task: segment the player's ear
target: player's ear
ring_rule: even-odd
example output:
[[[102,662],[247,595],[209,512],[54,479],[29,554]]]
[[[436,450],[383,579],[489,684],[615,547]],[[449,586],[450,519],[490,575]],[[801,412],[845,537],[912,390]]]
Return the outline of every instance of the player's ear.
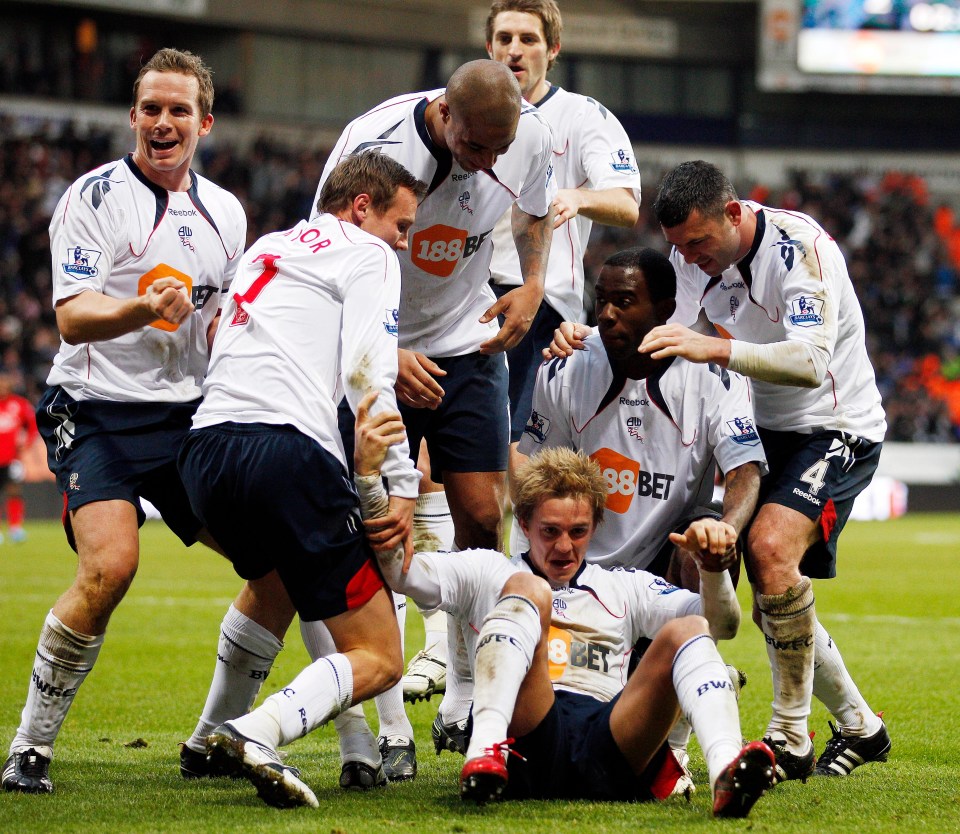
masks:
[[[742,220],[742,207],[739,201],[735,200],[732,200],[727,202],[724,208],[724,214],[734,226],[739,226]]]
[[[528,522],[518,517],[514,517],[514,522],[518,523],[525,537],[529,540],[529,527]]]
[[[673,298],[667,298],[656,302],[655,307],[657,318],[661,324],[666,323],[676,310],[676,300]]]
[[[355,196],[353,202],[353,212],[359,223],[366,219],[371,207],[371,199],[369,194],[362,193]]]
[[[488,41],[486,43],[486,50],[490,59],[493,59],[492,46],[492,42]]]
[[[202,137],[208,135],[212,128],[214,121],[214,116],[209,113],[201,120],[198,135]]]

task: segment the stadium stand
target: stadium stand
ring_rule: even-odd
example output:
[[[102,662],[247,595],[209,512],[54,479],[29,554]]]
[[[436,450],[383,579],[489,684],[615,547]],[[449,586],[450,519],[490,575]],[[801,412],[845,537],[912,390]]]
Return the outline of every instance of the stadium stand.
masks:
[[[815,215],[842,245],[866,318],[870,352],[888,413],[888,441],[960,442],[960,224],[949,206],[932,204],[922,178],[898,175],[809,174],[799,170],[791,175],[788,186],[773,192],[762,183],[738,183],[741,195]],[[36,402],[59,341],[50,300],[50,270],[47,228],[53,206],[70,181],[111,152],[126,137],[64,120],[39,122],[8,115],[0,118],[0,362],[18,381],[17,389]],[[271,229],[286,228],[309,213],[314,187],[325,160],[324,152],[303,150],[262,137],[253,141],[245,152],[221,136],[199,153],[201,171],[239,196],[248,216],[250,242]],[[586,259],[588,275],[595,276],[607,255],[628,245],[648,245],[665,250],[665,242],[649,210],[650,183],[637,227],[627,231],[597,225]]]

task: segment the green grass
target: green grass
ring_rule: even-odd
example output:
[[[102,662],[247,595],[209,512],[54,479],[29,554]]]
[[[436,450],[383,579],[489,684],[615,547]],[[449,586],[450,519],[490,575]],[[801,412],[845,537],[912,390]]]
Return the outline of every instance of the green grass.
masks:
[[[838,580],[817,583],[818,610],[870,704],[885,713],[894,743],[890,762],[861,769],[852,778],[783,784],[762,800],[745,823],[710,819],[704,765],[693,741],[694,774],[700,789],[689,804],[679,799],[656,805],[532,802],[475,808],[462,806],[455,791],[460,760],[451,754],[435,757],[428,732],[438,701],[409,707],[420,747],[420,773],[415,782],[367,794],[346,794],[336,787],[339,765],[335,734],[327,727],[291,747],[292,755],[320,799],[321,809],[274,810],[262,804],[245,781],[183,782],[177,771],[178,742],[191,733],[212,673],[218,624],[239,583],[228,564],[199,546],[186,551],[159,522],[144,526],[141,572],[114,617],[98,665],[81,690],[59,740],[53,771],[57,793],[40,797],[0,793],[0,831],[231,832],[434,832],[709,831],[749,828],[752,832],[943,832],[960,830],[960,733],[957,728],[960,635],[960,516],[915,515],[886,523],[852,523],[844,533]],[[74,559],[57,524],[35,523],[25,545],[0,544],[0,743],[5,746],[18,722],[40,626],[47,610],[72,579]],[[726,659],[746,670],[750,680],[740,700],[744,735],[756,738],[765,728],[771,695],[765,654],[756,629],[746,616],[739,638],[720,647]],[[294,627],[265,690],[291,679],[308,660]],[[829,734],[824,709],[815,703],[812,719],[818,751]],[[413,613],[408,626],[410,653],[421,638],[421,620]],[[141,738],[147,746],[127,747]]]

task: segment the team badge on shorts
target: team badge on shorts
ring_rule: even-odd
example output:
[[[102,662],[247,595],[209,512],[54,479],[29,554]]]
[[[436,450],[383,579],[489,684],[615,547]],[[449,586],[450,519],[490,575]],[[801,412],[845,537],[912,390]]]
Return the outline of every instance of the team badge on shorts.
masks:
[[[535,411],[532,411],[528,422],[524,429],[524,433],[529,434],[537,443],[542,444],[549,432],[550,424],[551,421]]]
[[[822,325],[824,321],[822,313],[824,305],[823,301],[815,297],[801,295],[790,303],[791,312],[789,318],[792,324],[799,327],[813,327]]]
[[[759,445],[760,439],[754,426],[752,418],[748,417],[737,417],[732,420],[726,422],[731,430],[731,436],[734,441],[741,445],[754,446]]]
[[[66,255],[66,262],[62,263],[64,273],[78,280],[95,277],[98,273],[96,265],[101,255],[98,250],[85,249],[78,245],[73,247],[68,247]]]

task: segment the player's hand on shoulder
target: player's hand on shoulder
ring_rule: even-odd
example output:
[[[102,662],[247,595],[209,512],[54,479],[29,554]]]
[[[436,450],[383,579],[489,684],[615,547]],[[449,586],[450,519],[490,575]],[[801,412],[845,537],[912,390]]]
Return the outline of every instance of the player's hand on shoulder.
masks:
[[[736,543],[737,533],[734,527],[728,523],[714,518],[709,517],[694,520],[683,533],[671,533],[669,539],[676,546],[691,553],[700,569],[709,572],[722,572],[733,566],[737,559]]]
[[[490,355],[506,351],[517,345],[527,333],[539,309],[543,296],[542,288],[529,284],[524,284],[506,293],[493,304],[478,320],[482,323],[488,323],[501,314],[505,317],[503,325],[494,337],[483,342],[479,347],[482,354]]]
[[[173,277],[165,277],[156,280],[148,286],[143,296],[144,301],[152,313],[159,319],[174,324],[180,324],[192,314],[195,308],[191,301],[189,291],[183,282]]]
[[[445,392],[435,377],[446,375],[446,371],[423,354],[405,349],[398,349],[398,372],[395,389],[398,400],[406,405],[417,408],[427,408],[434,410],[439,407]]]
[[[365,394],[358,405],[355,423],[354,468],[357,475],[366,476],[379,474],[380,468],[390,447],[402,442],[406,436],[405,429],[400,413],[393,411],[384,411],[374,415],[370,415],[370,409],[380,394],[376,391],[371,391]]]
[[[729,340],[705,335],[678,324],[667,324],[655,327],[649,331],[643,339],[638,350],[641,354],[650,354],[653,359],[663,359],[675,356],[681,356],[692,362],[699,363],[715,362],[726,368],[730,354]]]
[[[584,340],[592,333],[592,329],[584,324],[564,321],[554,332],[554,336],[549,346],[541,350],[544,361],[571,356],[575,350],[585,350]]]

